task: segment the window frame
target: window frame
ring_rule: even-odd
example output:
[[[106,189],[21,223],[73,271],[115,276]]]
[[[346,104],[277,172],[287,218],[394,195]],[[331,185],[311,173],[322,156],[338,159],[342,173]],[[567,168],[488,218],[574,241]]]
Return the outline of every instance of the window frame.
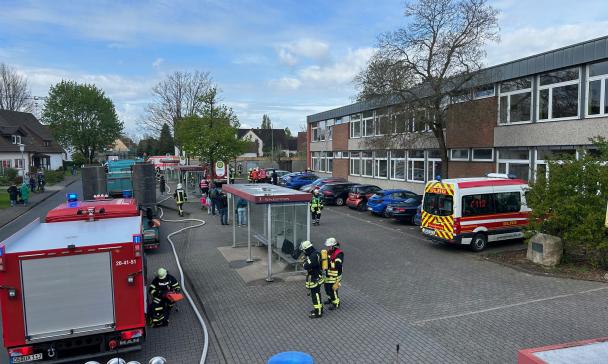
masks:
[[[311,169],[314,171],[320,171],[319,166],[320,168],[319,157],[319,152],[311,152]],[[315,163],[316,161],[316,165],[315,167]]]
[[[350,152],[349,165],[349,175],[356,176],[361,176],[361,152],[359,151],[352,151]],[[353,167],[356,162],[358,165],[358,173],[353,173]],[[353,154],[357,155],[354,159],[353,156],[352,158]]]
[[[407,181],[407,151],[403,150],[403,157],[394,157],[393,154],[398,151],[394,150],[390,151],[389,170],[389,179],[397,181]],[[395,173],[398,162],[403,164],[403,178],[399,178],[395,177],[396,173]]]
[[[500,154],[500,150],[497,151],[498,153],[496,160],[496,169],[497,173],[501,173],[500,170],[500,164],[506,164],[505,172],[503,173],[509,174],[510,166],[511,164],[528,165],[528,177],[523,179],[529,182],[531,179],[532,175],[530,159],[531,151],[530,149],[527,149],[528,154],[528,158],[524,163],[524,159],[501,159]]]
[[[535,117],[537,122],[546,122],[578,119],[580,116],[581,94],[581,68],[577,66],[565,68],[576,68],[578,72],[578,78],[575,80],[566,81],[540,86],[540,76],[544,74],[554,72],[559,70],[550,71],[538,75],[535,80],[537,86],[536,95],[536,113]],[[578,86],[577,99],[577,114],[574,116],[570,116],[558,118],[552,118],[553,110],[553,89],[576,84]],[[540,119],[540,93],[544,90],[548,90],[548,115],[547,119]]]
[[[430,156],[431,150],[426,150],[425,153],[426,157],[426,161],[425,166],[426,172],[425,170],[426,181],[430,181],[435,180],[436,176],[437,176],[437,172],[441,173],[441,167],[437,171],[437,163],[442,163],[442,162],[441,158],[433,157]],[[431,173],[431,175],[428,174]]]
[[[325,173],[333,173],[333,166],[334,152],[330,151],[325,153],[326,165]]]
[[[585,112],[584,114],[586,118],[591,118],[604,117],[608,116],[608,112],[606,112],[607,105],[606,104],[606,92],[608,92],[608,73],[595,76],[590,76],[590,69],[593,63],[599,63],[608,62],[608,61],[603,61],[601,62],[594,62],[590,63],[585,66],[585,84],[586,89],[585,95],[584,106]],[[590,84],[594,81],[600,81],[600,112],[597,114],[589,114],[588,102],[590,101]]]
[[[471,152],[469,148],[452,148],[454,149],[450,149],[450,161],[469,161],[471,156]],[[458,151],[466,151],[467,153],[467,157],[465,158],[459,157],[461,158],[454,158],[453,153],[454,151]]]
[[[14,134],[15,135],[11,135],[11,140],[12,144],[17,145],[23,144],[22,143],[22,137],[23,136]]]
[[[361,133],[362,131],[362,137],[373,137],[375,134],[375,112],[372,112],[372,116],[365,118],[362,117],[361,122],[362,120],[362,128]],[[371,131],[372,133],[368,135],[367,130],[368,132],[368,123],[371,123]]]
[[[473,161],[478,162],[476,161],[483,162],[494,162],[495,156],[495,152],[494,148],[472,148],[471,151],[471,161]],[[475,158],[475,151],[478,150],[489,150],[487,149],[491,150],[492,154],[492,155],[491,159],[485,159]]]
[[[373,154],[374,158],[373,167],[373,174],[374,178],[381,179],[388,179],[390,174],[389,169],[389,152],[387,151],[374,151]],[[385,172],[386,170],[386,176],[383,177],[379,175],[380,166],[380,162],[381,162],[384,161],[386,165]],[[385,153],[385,157],[378,157],[377,154],[380,153]]]
[[[369,151],[362,151],[361,154],[361,176],[364,177],[369,177],[373,178],[374,174],[374,156],[373,152]],[[366,163],[367,161],[371,161],[371,169],[370,174],[365,174],[369,171],[367,171]],[[369,157],[363,155],[367,154],[365,153],[369,153]]]
[[[498,121],[497,119],[498,125],[513,125],[524,124],[533,122],[533,89],[534,77],[521,77],[524,78],[528,78],[530,81],[530,87],[525,89],[520,89],[506,92],[502,92],[502,84],[498,84],[498,100],[497,104],[498,108]],[[530,119],[526,121],[511,122],[511,116],[510,112],[511,106],[511,97],[518,94],[522,94],[525,93],[530,93],[530,109],[529,111]],[[503,96],[507,97],[507,120],[503,123],[500,118],[501,118],[500,111],[501,103],[501,99]],[[508,80],[507,82],[512,80]]]
[[[408,150],[407,155],[407,166],[406,179],[408,182],[417,183],[425,183],[426,169],[426,165],[424,155],[424,153],[422,157],[411,157],[410,154],[411,150]],[[422,180],[418,180],[414,179],[414,169],[415,171],[414,164],[417,162],[422,162],[423,169]],[[410,176],[410,171],[411,173],[411,179]]]
[[[350,133],[350,139],[356,139],[361,138],[361,127],[362,115],[360,114],[353,114],[357,117],[350,116],[350,123],[349,127]],[[359,129],[358,136],[354,136],[354,128],[355,124],[357,124]]]

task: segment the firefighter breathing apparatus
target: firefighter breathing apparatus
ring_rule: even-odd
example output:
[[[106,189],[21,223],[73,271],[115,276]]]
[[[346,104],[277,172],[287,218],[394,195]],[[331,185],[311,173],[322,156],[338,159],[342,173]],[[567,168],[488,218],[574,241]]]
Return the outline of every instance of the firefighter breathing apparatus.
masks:
[[[164,211],[160,206],[160,221],[178,223],[191,222],[195,223],[193,224],[177,230],[167,235],[167,239],[171,246],[172,250],[180,275],[180,284],[182,288],[182,291],[195,313],[204,333],[204,342],[203,351],[200,358],[199,364],[204,364],[207,356],[209,343],[209,335],[206,323],[202,315],[199,311],[186,287],[183,269],[172,238],[174,236],[188,230],[204,226],[206,223],[204,220],[192,218],[178,219],[163,219]],[[171,198],[172,197],[167,197],[157,203],[157,205]],[[170,191],[170,186],[166,186],[169,193]],[[182,185],[178,184],[178,188]]]

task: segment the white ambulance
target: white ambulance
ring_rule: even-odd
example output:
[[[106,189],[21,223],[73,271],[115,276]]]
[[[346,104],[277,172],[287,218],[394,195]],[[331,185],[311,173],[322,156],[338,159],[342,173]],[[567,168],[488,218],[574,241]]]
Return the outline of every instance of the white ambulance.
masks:
[[[527,226],[530,209],[527,207],[525,193],[528,188],[527,182],[520,179],[511,179],[505,174],[490,174],[486,177],[450,179],[428,182],[425,187],[422,206],[421,219],[421,229],[423,234],[433,240],[454,244],[469,245],[471,250],[478,252],[486,248],[488,242],[521,238],[523,237],[523,229]]]

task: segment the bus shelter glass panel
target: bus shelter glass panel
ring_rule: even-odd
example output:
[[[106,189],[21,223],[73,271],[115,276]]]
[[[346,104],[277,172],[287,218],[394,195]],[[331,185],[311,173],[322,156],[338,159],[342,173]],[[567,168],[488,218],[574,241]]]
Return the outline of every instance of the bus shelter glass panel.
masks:
[[[299,244],[307,238],[307,213],[308,209],[307,204],[277,204],[271,206],[272,215],[271,222],[271,230],[272,247],[279,256],[284,255],[292,255],[292,258],[297,258],[293,251],[299,249]]]

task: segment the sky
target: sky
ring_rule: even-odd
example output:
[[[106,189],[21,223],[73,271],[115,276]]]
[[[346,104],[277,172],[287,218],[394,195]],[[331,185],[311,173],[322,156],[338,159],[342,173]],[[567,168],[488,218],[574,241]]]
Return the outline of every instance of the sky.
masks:
[[[234,109],[243,127],[258,127],[264,114],[268,114],[276,127],[288,127],[294,132],[303,130],[307,115],[352,103],[357,94],[352,79],[364,66],[374,51],[378,34],[396,29],[406,24],[403,0],[305,0],[260,0],[74,1],[56,0],[50,1],[0,0],[0,62],[10,65],[26,78],[34,96],[46,96],[50,86],[64,79],[96,84],[112,99],[128,135],[137,138],[145,133],[138,122],[146,118],[145,108],[153,99],[150,88],[174,71],[208,71],[220,89],[222,101]],[[487,46],[486,67],[608,34],[608,7],[605,0],[586,0],[575,5],[570,1],[555,0],[549,1],[497,0],[489,3],[501,12],[499,18],[501,42]]]

